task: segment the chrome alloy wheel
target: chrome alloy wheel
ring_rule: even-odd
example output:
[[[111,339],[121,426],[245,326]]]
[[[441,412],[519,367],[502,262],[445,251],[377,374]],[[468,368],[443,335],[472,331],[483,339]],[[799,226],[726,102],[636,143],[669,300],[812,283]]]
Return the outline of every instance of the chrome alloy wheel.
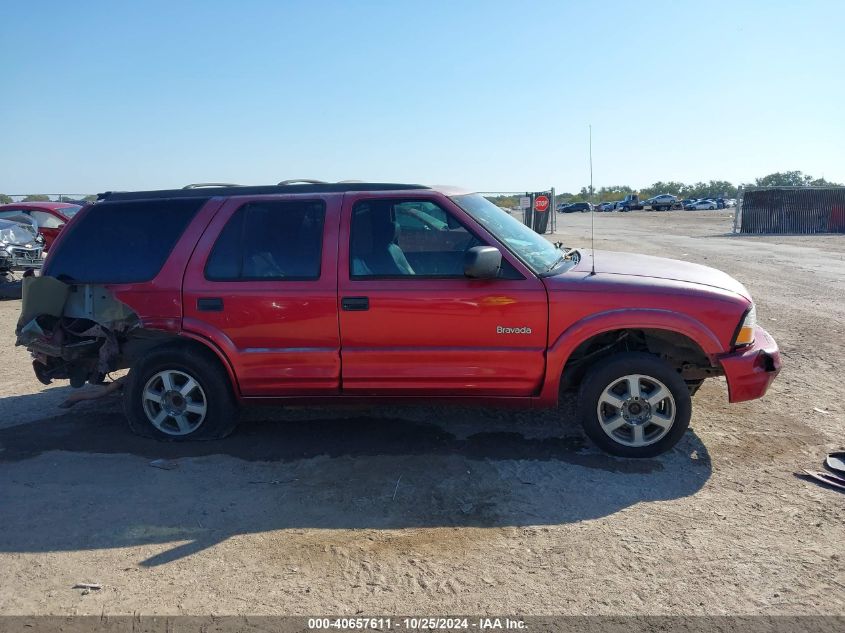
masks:
[[[157,373],[148,380],[142,392],[142,403],[144,412],[152,425],[164,434],[175,436],[186,435],[195,431],[205,420],[207,412],[207,400],[203,389],[195,379],[185,372],[174,370],[166,370]]]
[[[656,443],[670,431],[674,422],[676,413],[675,401],[669,389],[662,382],[652,377],[633,373],[616,379],[603,390],[598,400],[597,413],[601,428],[611,439],[620,444],[633,447],[643,447]]]

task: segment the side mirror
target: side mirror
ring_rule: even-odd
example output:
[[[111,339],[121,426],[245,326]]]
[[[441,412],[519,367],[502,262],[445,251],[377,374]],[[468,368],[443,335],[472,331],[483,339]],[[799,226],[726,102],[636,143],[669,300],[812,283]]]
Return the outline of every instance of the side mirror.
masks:
[[[475,246],[466,251],[464,257],[464,273],[466,277],[478,279],[492,279],[498,276],[501,265],[502,257],[501,253],[497,248],[489,246]]]

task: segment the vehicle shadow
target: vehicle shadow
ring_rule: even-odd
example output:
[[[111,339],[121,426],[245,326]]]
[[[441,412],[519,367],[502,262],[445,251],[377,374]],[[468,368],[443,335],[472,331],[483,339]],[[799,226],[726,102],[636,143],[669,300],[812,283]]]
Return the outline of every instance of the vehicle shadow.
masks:
[[[651,460],[623,460],[604,455],[588,444],[574,424],[569,402],[556,410],[534,412],[480,409],[375,407],[367,409],[251,409],[235,434],[226,440],[197,443],[163,443],[130,435],[116,399],[82,405],[65,414],[0,430],[0,552],[43,552],[151,546],[161,550],[138,562],[145,567],[168,563],[214,546],[231,536],[291,529],[376,529],[533,526],[554,525],[600,518],[637,503],[685,497],[699,491],[712,472],[707,450],[691,430],[670,453]],[[151,467],[150,460],[164,459],[171,470]]]

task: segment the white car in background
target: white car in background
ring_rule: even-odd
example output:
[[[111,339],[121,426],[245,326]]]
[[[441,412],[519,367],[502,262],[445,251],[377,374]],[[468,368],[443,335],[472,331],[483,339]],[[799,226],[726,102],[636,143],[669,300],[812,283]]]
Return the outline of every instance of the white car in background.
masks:
[[[696,201],[685,206],[685,209],[692,210],[717,210],[717,204],[715,201],[708,199],[701,199]]]

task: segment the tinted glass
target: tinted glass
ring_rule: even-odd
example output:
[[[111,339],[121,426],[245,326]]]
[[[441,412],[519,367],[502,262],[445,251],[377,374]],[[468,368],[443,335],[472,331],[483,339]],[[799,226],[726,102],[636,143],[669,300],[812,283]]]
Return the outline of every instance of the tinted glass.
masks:
[[[55,216],[43,211],[32,211],[31,215],[35,220],[40,228],[58,228],[64,224],[62,220]]]
[[[207,279],[219,281],[268,280],[310,280],[319,278],[325,210],[324,204],[320,201],[272,201],[249,203],[239,208],[231,217],[221,232],[213,248],[206,265],[205,274]]]
[[[353,277],[361,278],[372,277],[464,277],[464,252],[473,246],[483,243],[443,209],[433,202],[377,199],[359,202],[354,206],[350,243],[350,264]]]
[[[206,199],[147,200],[124,202],[102,202],[93,206],[66,231],[61,243],[48,258],[44,274],[81,283],[124,283],[148,281],[157,275],[182,233],[206,200]]]

